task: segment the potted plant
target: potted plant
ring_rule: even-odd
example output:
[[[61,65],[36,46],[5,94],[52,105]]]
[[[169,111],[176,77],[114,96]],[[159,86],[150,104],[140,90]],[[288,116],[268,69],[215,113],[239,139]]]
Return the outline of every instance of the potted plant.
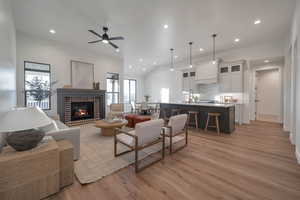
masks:
[[[55,85],[58,81],[54,81],[50,84],[46,81],[44,81],[41,79],[37,77],[34,77],[31,81],[27,81],[25,82],[26,86],[30,89],[26,91],[30,94],[28,95],[32,96],[34,99],[34,100],[38,102],[39,107],[41,107],[41,103],[43,100],[48,98],[51,97],[54,92],[51,90],[51,86]]]

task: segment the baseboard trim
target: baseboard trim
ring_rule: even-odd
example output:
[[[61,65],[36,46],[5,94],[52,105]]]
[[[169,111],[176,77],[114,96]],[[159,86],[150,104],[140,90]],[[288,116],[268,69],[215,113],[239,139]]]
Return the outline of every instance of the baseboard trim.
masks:
[[[295,149],[296,158],[299,165],[300,165],[300,151],[299,153],[297,146]]]

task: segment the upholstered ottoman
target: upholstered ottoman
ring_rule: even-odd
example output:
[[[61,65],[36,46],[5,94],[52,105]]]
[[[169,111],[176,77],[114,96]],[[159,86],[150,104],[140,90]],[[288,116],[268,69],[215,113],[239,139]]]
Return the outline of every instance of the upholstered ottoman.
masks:
[[[150,121],[151,119],[151,117],[149,116],[135,116],[134,121],[134,128],[136,124],[139,123],[147,121]]]
[[[134,120],[137,115],[131,114],[127,115],[126,114],[125,119],[128,121],[127,126],[127,127],[134,128],[135,127]]]

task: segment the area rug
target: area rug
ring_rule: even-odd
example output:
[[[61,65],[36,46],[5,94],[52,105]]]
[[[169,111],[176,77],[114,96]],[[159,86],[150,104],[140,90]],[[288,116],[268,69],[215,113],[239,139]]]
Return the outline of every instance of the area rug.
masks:
[[[81,141],[80,159],[75,162],[75,172],[76,176],[81,184],[85,184],[89,183],[94,182],[123,168],[128,166],[134,162],[134,152],[129,153],[118,157],[114,157],[114,144],[113,137],[101,136],[101,130],[97,128],[92,124],[88,124],[80,127],[81,131],[80,137]],[[139,159],[143,159],[149,155],[157,152],[161,150],[161,145],[160,143],[145,149],[139,153]],[[185,138],[182,136],[178,136],[173,139],[175,144]],[[118,152],[126,150],[126,147],[118,143]],[[166,139],[166,147],[168,143],[169,143]]]

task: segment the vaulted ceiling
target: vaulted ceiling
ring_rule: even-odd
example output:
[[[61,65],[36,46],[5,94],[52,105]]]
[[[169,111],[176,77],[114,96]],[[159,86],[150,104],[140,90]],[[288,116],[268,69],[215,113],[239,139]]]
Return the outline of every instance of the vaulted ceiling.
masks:
[[[90,49],[98,53],[119,57],[124,60],[124,68],[127,73],[142,74],[159,65],[168,63],[170,59],[170,48],[174,48],[179,61],[188,57],[188,42],[193,40],[193,55],[209,53],[212,49],[211,33],[218,33],[217,42],[217,49],[221,50],[269,41],[283,40],[290,26],[295,0],[175,0],[13,0],[13,6],[17,30],[45,38],[55,40],[76,46]],[[113,48],[102,43],[90,45],[86,42],[97,39],[86,30],[93,29],[102,32],[102,25],[108,25],[110,29],[110,34],[114,36],[124,36],[126,40],[116,42],[120,47],[120,52],[115,52]],[[254,21],[258,19],[262,20],[260,24],[254,26]],[[54,29],[57,34],[50,34],[49,29]],[[239,38],[241,42],[235,43],[234,38]],[[162,26],[168,25],[167,30]],[[201,47],[205,51],[200,51]]]

